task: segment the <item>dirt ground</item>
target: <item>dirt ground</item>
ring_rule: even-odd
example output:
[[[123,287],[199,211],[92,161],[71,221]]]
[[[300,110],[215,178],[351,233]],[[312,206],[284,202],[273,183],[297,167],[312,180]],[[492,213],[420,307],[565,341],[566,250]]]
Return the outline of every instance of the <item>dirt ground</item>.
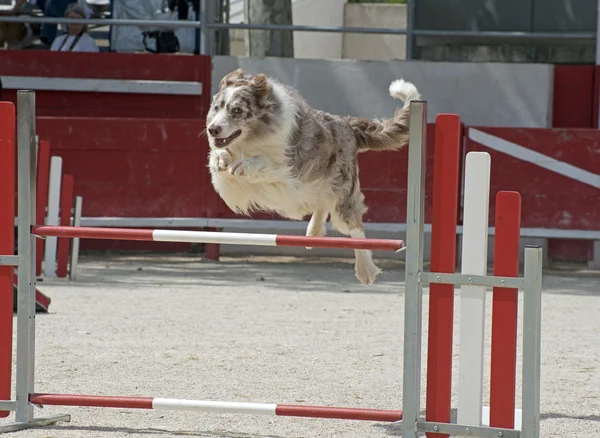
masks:
[[[382,262],[384,272],[373,287],[359,285],[347,260],[298,260],[291,258],[228,258],[218,262],[203,261],[192,255],[146,256],[83,256],[77,281],[52,279],[39,283],[40,290],[52,297],[50,314],[37,314],[36,392],[145,396],[189,399],[401,409],[404,273],[401,263]],[[544,274],[541,403],[541,437],[600,437],[600,276]],[[398,425],[370,422],[177,412],[45,406],[37,415],[72,414],[72,422],[9,434],[16,437],[171,437],[180,436],[250,438],[351,437],[377,437],[400,436]],[[454,389],[456,385],[458,341],[455,335]],[[456,299],[455,329],[458,334],[460,314]],[[521,376],[518,372],[517,407],[521,396]],[[427,313],[425,309],[423,343],[426,348]],[[485,371],[486,388],[489,384],[489,364]],[[483,399],[487,405],[490,395],[486,389]],[[488,313],[491,307],[491,292],[488,293]],[[428,290],[423,301],[427,310]],[[489,354],[489,320],[487,326]]]

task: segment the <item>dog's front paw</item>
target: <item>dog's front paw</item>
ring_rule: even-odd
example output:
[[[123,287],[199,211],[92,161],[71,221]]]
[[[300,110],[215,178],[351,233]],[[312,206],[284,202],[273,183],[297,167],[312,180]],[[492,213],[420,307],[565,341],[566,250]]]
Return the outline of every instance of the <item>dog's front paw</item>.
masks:
[[[237,160],[231,164],[228,168],[229,173],[234,176],[244,176],[246,172],[246,167],[247,167],[244,162],[244,160]]]
[[[224,151],[220,153],[219,152],[217,159],[217,170],[220,172],[226,171],[229,167],[232,164],[233,160],[232,156],[230,155],[228,151]]]
[[[247,157],[234,161],[228,168],[228,170],[231,175],[238,176],[252,176],[256,174],[261,168],[261,164],[260,157]]]

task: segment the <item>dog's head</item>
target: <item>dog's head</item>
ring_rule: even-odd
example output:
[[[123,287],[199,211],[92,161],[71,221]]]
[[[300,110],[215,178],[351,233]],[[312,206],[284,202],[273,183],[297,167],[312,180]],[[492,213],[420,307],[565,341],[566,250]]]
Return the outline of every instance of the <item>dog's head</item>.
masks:
[[[220,83],[219,90],[213,97],[212,104],[207,116],[207,131],[211,144],[218,148],[225,147],[244,138],[248,139],[264,131],[270,120],[269,114],[273,109],[275,102],[272,95],[272,87],[267,77],[263,74],[245,76],[242,69],[238,69],[223,77]]]

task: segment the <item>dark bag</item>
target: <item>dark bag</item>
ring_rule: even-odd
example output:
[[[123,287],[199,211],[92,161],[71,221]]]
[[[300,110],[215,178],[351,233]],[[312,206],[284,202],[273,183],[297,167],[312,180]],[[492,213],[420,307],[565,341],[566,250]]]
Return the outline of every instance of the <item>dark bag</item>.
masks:
[[[179,41],[173,30],[168,30],[166,31],[155,31],[143,32],[143,43],[146,50],[153,53],[174,53],[180,51],[180,46]],[[147,42],[147,38],[154,38],[156,41],[156,50],[148,49]]]

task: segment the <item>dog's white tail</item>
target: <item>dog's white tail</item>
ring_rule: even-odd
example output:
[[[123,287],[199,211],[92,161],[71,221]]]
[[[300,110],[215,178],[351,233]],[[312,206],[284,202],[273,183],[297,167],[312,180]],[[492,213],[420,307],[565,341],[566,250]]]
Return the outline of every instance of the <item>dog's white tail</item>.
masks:
[[[389,88],[389,92],[391,96],[404,102],[406,107],[412,100],[419,100],[421,96],[417,89],[415,85],[410,82],[406,81],[402,79],[397,79],[392,82]]]
[[[397,109],[393,118],[382,120],[370,120],[352,117],[348,119],[349,123],[353,130],[356,139],[358,152],[369,150],[390,150],[399,149],[405,146],[408,141],[409,133],[410,101],[419,100],[421,96],[415,85],[402,79],[399,79],[392,82],[389,88],[389,92],[391,96],[404,102],[403,106]]]

